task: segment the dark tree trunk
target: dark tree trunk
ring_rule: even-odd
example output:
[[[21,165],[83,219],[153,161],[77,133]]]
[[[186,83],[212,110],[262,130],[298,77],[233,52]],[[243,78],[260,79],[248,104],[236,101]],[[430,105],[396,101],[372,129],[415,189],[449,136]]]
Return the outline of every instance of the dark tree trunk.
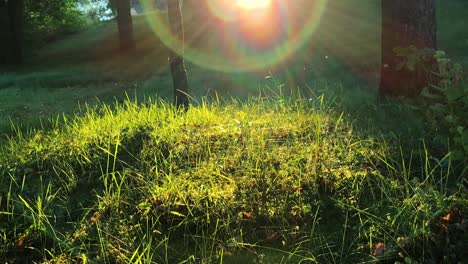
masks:
[[[435,0],[382,0],[382,54],[380,90],[381,94],[392,95],[415,96],[419,94],[423,88],[434,80],[434,76],[430,71],[436,68],[433,62],[429,69],[424,67],[422,63],[417,64],[414,70],[410,70],[406,68],[398,70],[398,65],[402,60],[393,50],[397,47],[406,48],[410,46],[414,46],[419,49],[429,48],[430,49],[436,49],[436,23]]]
[[[0,65],[4,65],[7,64],[7,57],[9,53],[10,32],[9,20],[7,4],[4,1],[0,0]]]
[[[131,13],[131,9],[130,0],[116,0],[117,20],[118,24],[119,36],[120,47],[121,51],[126,51],[133,50],[135,46],[134,42],[133,29],[133,23]]]
[[[10,0],[8,1],[0,0],[0,64],[11,65],[18,65],[22,63],[23,57],[22,53],[23,31],[23,0]]]
[[[184,51],[184,33],[182,13],[179,2],[179,0],[168,0],[168,15],[170,27],[174,40],[172,44],[172,48],[170,51],[169,61],[170,65],[174,89],[174,95],[175,105],[178,107],[183,107],[187,109],[189,105],[188,96],[188,81],[183,57]]]
[[[12,37],[11,42],[11,58],[10,62],[17,65],[22,63],[23,58],[22,53],[23,31],[23,0],[8,0],[8,6],[10,17],[9,15],[10,21],[10,29]]]

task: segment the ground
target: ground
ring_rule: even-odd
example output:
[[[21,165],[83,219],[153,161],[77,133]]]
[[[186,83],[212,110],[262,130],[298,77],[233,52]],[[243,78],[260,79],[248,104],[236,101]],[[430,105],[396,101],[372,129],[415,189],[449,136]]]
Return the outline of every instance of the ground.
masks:
[[[99,26],[50,43],[31,56],[23,68],[7,71],[0,78],[0,260],[7,263],[200,263],[349,263],[381,261],[387,263],[462,263],[466,258],[468,196],[466,192],[468,165],[448,154],[450,150],[435,145],[419,101],[380,97],[377,93],[379,61],[379,31],[378,4],[367,0],[358,8],[349,0],[330,4],[314,37],[294,56],[276,65],[247,72],[240,70],[227,72],[201,66],[194,61],[187,62],[193,106],[185,113],[172,107],[172,89],[167,60],[167,49],[149,26],[146,16],[159,15],[154,13],[134,17],[137,46],[135,53],[119,54],[115,23],[111,20]],[[467,65],[468,36],[464,29],[464,11],[468,6],[464,1],[439,2],[440,46],[455,61]],[[188,22],[186,27],[189,45],[213,48],[210,36],[194,34],[201,25]],[[213,62],[222,55],[213,51]]]

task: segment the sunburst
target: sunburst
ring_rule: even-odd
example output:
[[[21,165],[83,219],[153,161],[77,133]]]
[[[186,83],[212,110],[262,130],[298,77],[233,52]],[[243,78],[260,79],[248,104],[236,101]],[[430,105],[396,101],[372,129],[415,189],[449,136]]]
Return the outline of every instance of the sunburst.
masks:
[[[251,10],[256,9],[262,9],[266,8],[270,6],[272,2],[272,0],[235,0],[235,4],[240,8]]]

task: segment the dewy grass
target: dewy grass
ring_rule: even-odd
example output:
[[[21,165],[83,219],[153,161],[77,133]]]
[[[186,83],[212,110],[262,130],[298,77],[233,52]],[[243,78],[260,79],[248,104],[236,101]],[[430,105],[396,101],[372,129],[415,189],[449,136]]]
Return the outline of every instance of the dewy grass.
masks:
[[[87,113],[52,124],[47,131],[38,130],[25,133],[20,131],[0,148],[0,259],[9,263],[21,260],[41,262],[158,263],[299,263],[351,263],[379,259],[428,261],[449,255],[451,259],[461,259],[466,244],[460,235],[447,231],[450,240],[441,239],[431,226],[439,224],[442,217],[454,208],[466,212],[467,197],[460,175],[454,175],[449,155],[436,163],[424,148],[414,151],[410,158],[401,149],[361,132],[357,133],[344,113],[334,113],[324,102],[322,95],[309,100],[277,96],[271,99],[261,97],[242,103],[236,101],[207,103],[202,101],[185,113],[162,101],[139,103],[128,101],[89,109]],[[383,254],[375,254],[375,245],[383,243],[386,249]]]

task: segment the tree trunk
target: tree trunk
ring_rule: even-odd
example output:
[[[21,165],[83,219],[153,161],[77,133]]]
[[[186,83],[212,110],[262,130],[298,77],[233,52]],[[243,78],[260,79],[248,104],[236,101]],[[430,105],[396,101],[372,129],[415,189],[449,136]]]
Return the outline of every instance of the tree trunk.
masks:
[[[22,53],[23,33],[23,0],[10,0],[8,1],[0,0],[0,64],[9,65],[18,65],[22,63],[23,57]]]
[[[170,27],[174,40],[171,47],[169,60],[173,82],[174,90],[174,95],[175,105],[178,107],[183,107],[187,109],[189,105],[188,96],[188,81],[183,57],[184,51],[184,33],[182,13],[179,2],[179,0],[168,0],[168,15]]]
[[[117,18],[119,34],[119,38],[120,46],[121,51],[126,51],[133,50],[135,47],[133,32],[133,25],[131,13],[131,9],[130,0],[117,0],[116,2]]]
[[[435,0],[382,0],[382,52],[381,73],[380,90],[381,94],[392,95],[414,96],[419,95],[422,89],[434,80],[434,76],[430,71],[436,69],[434,62],[430,62],[431,66],[427,70],[422,63],[416,64],[414,70],[410,70],[406,68],[397,69],[403,58],[397,56],[393,49],[398,47],[407,48],[414,45],[417,49],[436,49],[436,23]]]
[[[9,53],[10,32],[9,19],[7,5],[5,1],[1,0],[0,1],[0,65],[6,65],[8,60],[7,57]]]
[[[10,21],[10,28],[12,37],[11,42],[11,61],[10,59],[11,64],[18,65],[22,63],[23,58],[22,53],[23,31],[23,13],[24,9],[23,4],[23,0],[9,0],[8,5],[10,16],[9,15]]]

